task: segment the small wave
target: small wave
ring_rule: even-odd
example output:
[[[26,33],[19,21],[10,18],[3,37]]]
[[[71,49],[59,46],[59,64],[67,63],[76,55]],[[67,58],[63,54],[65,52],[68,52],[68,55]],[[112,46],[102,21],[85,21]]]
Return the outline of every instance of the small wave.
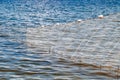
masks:
[[[9,35],[7,34],[0,33],[0,37],[9,37]]]

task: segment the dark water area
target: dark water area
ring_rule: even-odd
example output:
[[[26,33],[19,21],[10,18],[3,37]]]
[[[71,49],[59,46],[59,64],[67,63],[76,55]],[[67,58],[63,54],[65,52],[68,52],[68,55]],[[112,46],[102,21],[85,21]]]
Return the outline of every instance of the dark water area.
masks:
[[[120,1],[118,0],[33,0],[0,0],[0,80],[60,80],[80,80],[93,79],[98,80],[98,79],[102,80],[119,79],[119,73],[120,71],[117,66],[119,66],[119,54],[120,40],[119,36],[120,32],[120,23],[119,25],[120,19],[119,13],[120,11]],[[106,43],[105,45],[97,46],[98,51],[96,56],[99,58],[95,60],[99,60],[102,56],[105,61],[107,57],[109,63],[110,57],[111,59],[112,57],[112,64],[110,60],[111,65],[104,65],[103,66],[104,62],[102,63],[99,62],[96,66],[96,62],[95,64],[91,63],[93,59],[94,59],[92,54],[91,59],[87,57],[84,56],[88,55],[88,52],[91,47],[87,46],[79,46],[85,48],[86,47],[88,51],[82,54],[78,51],[80,53],[81,59],[83,56],[82,63],[81,61],[75,62],[77,61],[68,60],[72,58],[70,57],[72,56],[66,53],[68,53],[72,54],[74,51],[76,45],[78,45],[80,38],[84,36],[85,40],[90,40],[88,39],[90,35],[89,35],[87,39],[86,34],[91,34],[91,32],[85,33],[88,31],[96,29],[94,21],[93,19],[96,19],[98,15],[102,14],[106,16],[110,14],[114,14],[115,20],[112,24],[105,24],[111,27],[109,28],[104,28],[107,30],[111,30],[107,33],[104,34],[108,35],[109,34],[110,35],[104,38],[106,40],[110,40],[114,37],[109,36],[111,35],[115,36],[115,40],[113,40],[113,44],[117,42],[117,47],[113,48],[113,54],[116,54],[116,56],[111,54],[100,55],[101,57],[98,56],[99,54],[100,53],[105,52],[111,49],[110,46],[114,46],[111,42],[109,46],[105,46],[109,44],[110,43]],[[83,31],[77,31],[77,26],[81,26],[77,23],[73,24],[77,19],[81,19],[85,20],[90,19],[94,22],[90,23],[89,22],[89,21],[86,22],[87,26],[85,25],[83,26],[87,28],[85,29],[82,28]],[[61,31],[64,26],[72,26],[73,27],[65,29],[68,33],[64,35]],[[68,46],[71,42],[72,39],[74,44],[71,45],[71,49],[66,50],[67,44]],[[58,46],[54,46],[55,50],[52,52],[50,43],[51,45],[51,40],[53,41],[52,46],[56,45]],[[61,43],[65,43],[66,41],[66,44],[62,44],[57,45],[57,39],[59,43],[59,38],[61,41]],[[100,38],[102,37],[97,32],[95,37]],[[47,29],[43,27],[40,26],[47,25],[49,29]],[[107,21],[105,18],[105,22],[106,22],[112,19],[107,18]],[[64,55],[60,54],[61,52],[66,54],[68,55]],[[100,23],[99,19],[96,23],[100,24]],[[100,32],[101,31],[102,25],[99,28]],[[75,57],[76,59],[74,60],[79,60],[79,58]],[[102,49],[104,48],[102,47],[109,47],[109,48]],[[92,28],[87,27],[92,25]],[[82,45],[84,45],[85,42],[82,42]],[[47,31],[49,32],[47,33],[43,33]],[[67,34],[70,32],[71,35]],[[62,36],[63,40],[61,40],[61,38]],[[61,49],[61,46],[65,46],[63,47]],[[101,50],[99,53],[99,49],[101,49]],[[76,27],[75,27],[72,25],[75,25]],[[105,25],[103,22],[102,24]],[[68,38],[66,37],[69,36]],[[103,42],[104,43],[104,39]]]

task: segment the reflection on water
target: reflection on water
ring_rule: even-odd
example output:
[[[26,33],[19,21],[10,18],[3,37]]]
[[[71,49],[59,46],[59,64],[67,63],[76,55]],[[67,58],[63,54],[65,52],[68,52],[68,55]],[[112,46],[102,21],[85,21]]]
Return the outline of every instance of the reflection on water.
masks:
[[[27,50],[35,54],[44,55],[44,56],[49,55],[49,58],[52,65],[48,67],[52,67],[54,70],[51,72],[47,74],[50,75],[54,78],[73,79],[90,79],[90,78],[106,80],[107,79],[115,79],[120,77],[119,74],[120,70],[119,69],[120,59],[119,61],[120,56],[119,51],[120,53],[120,35],[119,37],[120,31],[120,22],[119,24],[120,18],[120,13],[112,15],[107,16],[103,19],[99,19],[87,20],[80,23],[79,22],[75,22],[63,24],[57,24],[49,26],[44,26],[36,28],[29,28],[27,29],[26,38],[26,42],[28,47]],[[53,59],[58,59],[56,60]]]

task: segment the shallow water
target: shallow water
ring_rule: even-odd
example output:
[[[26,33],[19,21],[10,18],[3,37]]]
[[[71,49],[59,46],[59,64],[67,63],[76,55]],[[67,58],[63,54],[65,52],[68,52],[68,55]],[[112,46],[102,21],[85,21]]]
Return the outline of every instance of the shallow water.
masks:
[[[93,19],[87,20],[80,22],[74,21],[76,22],[61,24],[56,24],[54,25],[35,28],[27,28],[26,39],[28,47],[29,45],[28,51],[39,54],[47,54],[56,58],[64,60],[66,62],[60,62],[62,63],[63,71],[61,67],[60,70],[61,72],[62,70],[64,75],[64,71],[68,70],[68,73],[75,74],[75,77],[76,76],[80,76],[78,77],[82,79],[87,78],[89,79],[92,78],[98,79],[97,78],[104,80],[105,79],[117,79],[117,76],[119,79],[119,72],[120,70],[118,69],[120,65],[120,35],[119,37],[120,31],[120,15],[119,13],[117,14],[107,16],[103,19]],[[71,74],[67,75],[67,79],[70,76],[74,79],[75,78],[74,75],[69,75]],[[74,68],[78,69],[74,72]],[[65,66],[69,67],[66,69],[67,68],[64,69]]]
[[[106,80],[115,79],[119,78],[119,74],[120,70],[118,69],[119,63],[120,37],[119,39],[120,29],[120,16],[118,12],[120,12],[120,1],[118,0],[60,0],[4,0],[0,0],[0,80],[60,80],[81,80],[92,79],[99,80],[97,79]],[[97,15],[101,14],[105,15],[112,14],[117,12],[118,14],[111,15],[102,19],[96,19]],[[83,19],[86,21],[80,22],[74,22],[79,19]]]

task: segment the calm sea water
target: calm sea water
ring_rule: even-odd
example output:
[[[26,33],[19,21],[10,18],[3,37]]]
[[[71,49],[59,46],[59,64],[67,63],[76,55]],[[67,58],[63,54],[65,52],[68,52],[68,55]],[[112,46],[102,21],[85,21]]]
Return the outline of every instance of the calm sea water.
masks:
[[[119,35],[120,33],[120,27],[119,21],[120,23],[120,18],[119,14],[115,14],[120,12],[120,0],[33,0],[0,0],[0,79],[3,80],[59,80],[57,79],[64,80],[77,80],[84,79],[82,80],[91,79],[98,79],[104,80],[111,79],[115,79],[119,78],[118,74],[119,70],[115,71],[119,63],[119,55],[118,55],[120,47],[119,43],[120,41]],[[101,14],[106,15],[113,14],[115,19],[112,20],[114,22],[108,23],[109,19],[111,21],[111,18],[106,18],[105,21],[101,22],[98,19],[96,22],[97,24],[95,24],[93,18],[97,18],[96,17]],[[68,53],[73,54],[73,52],[80,52],[82,62],[77,62],[71,61],[71,55],[60,55],[61,52],[66,54]],[[92,19],[92,22],[86,21],[86,25],[79,25],[79,23],[72,23],[79,19]],[[105,66],[98,66],[106,63],[103,62],[105,61],[93,64],[92,62],[94,59],[98,60],[102,59],[108,61],[111,65],[106,64]],[[86,44],[85,40],[90,40],[89,44],[94,44],[92,50],[95,47],[98,52],[93,51],[93,55],[88,54],[92,52],[91,47]],[[113,52],[109,55],[107,54],[98,56],[101,53],[107,53],[111,48],[112,46]],[[77,49],[79,51],[75,51],[80,42],[81,43],[80,47],[82,48],[82,53]],[[98,46],[96,39],[102,39],[102,44]],[[90,32],[92,31],[96,31],[96,29],[100,31],[95,35]],[[111,28],[104,27],[103,35],[102,32],[103,25],[106,25]],[[47,25],[48,29],[41,27],[43,25]],[[59,57],[58,55],[48,54],[52,52],[56,54],[59,53]],[[90,38],[88,34],[92,34],[94,38]],[[65,26],[74,26],[70,28],[65,28]],[[65,48],[70,45],[71,42],[75,44],[71,44],[70,48]],[[80,57],[75,57],[75,60],[79,60]],[[60,25],[56,26],[56,23],[60,23]],[[65,31],[67,33],[62,33],[61,31]],[[113,43],[118,46],[114,47]],[[96,55],[97,59],[92,56]],[[99,28],[95,27],[99,24]],[[91,59],[86,56],[89,55],[91,58]],[[113,61],[109,61],[111,57]],[[111,68],[111,67],[115,67],[115,70]],[[112,74],[110,70],[114,70]],[[118,56],[113,56],[114,53]],[[78,28],[76,26],[83,26]],[[104,24],[104,22],[105,22],[109,24]],[[115,37],[111,37],[112,34]],[[105,42],[113,40],[111,42]],[[81,31],[77,31],[80,29],[81,28]],[[52,45],[53,48],[51,48],[51,43]],[[47,31],[50,33],[45,33]],[[91,41],[96,41],[95,43]],[[107,44],[102,45],[103,43]],[[107,37],[103,36],[107,35]],[[101,71],[101,67],[103,68]],[[58,41],[61,40],[61,42]],[[62,36],[62,41],[61,39]]]

